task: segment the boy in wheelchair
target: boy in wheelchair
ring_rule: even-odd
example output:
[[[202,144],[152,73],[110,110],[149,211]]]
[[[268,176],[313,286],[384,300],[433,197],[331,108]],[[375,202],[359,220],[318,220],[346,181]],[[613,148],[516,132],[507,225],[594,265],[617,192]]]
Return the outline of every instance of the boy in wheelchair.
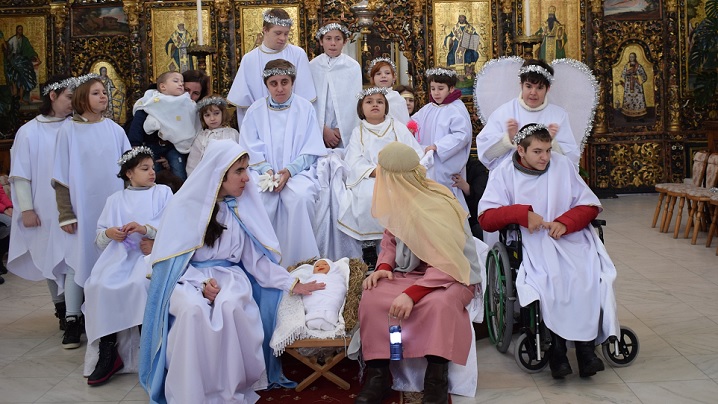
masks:
[[[512,223],[520,224],[523,247],[523,256],[515,284],[521,306],[525,307],[535,301],[539,301],[544,323],[551,333],[551,347],[548,353],[550,369],[554,378],[559,379],[573,373],[567,357],[566,341],[574,341],[580,377],[589,377],[604,369],[604,364],[595,354],[594,347],[619,331],[613,287],[616,271],[602,243],[589,224],[601,210],[599,200],[581,178],[575,166],[563,155],[551,152],[551,136],[547,127],[540,124],[530,124],[521,128],[514,141],[518,146],[511,159],[506,159],[491,172],[485,193],[479,203],[479,222],[485,231],[497,231]]]

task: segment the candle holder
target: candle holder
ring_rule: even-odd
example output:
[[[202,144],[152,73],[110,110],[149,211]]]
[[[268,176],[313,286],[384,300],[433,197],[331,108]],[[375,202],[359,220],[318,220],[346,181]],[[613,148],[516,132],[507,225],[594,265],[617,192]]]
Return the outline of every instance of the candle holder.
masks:
[[[217,52],[213,46],[209,45],[195,45],[190,46],[187,52],[192,56],[196,57],[198,62],[198,69],[203,71],[206,73],[207,64],[206,61],[206,56],[216,54]]]
[[[521,48],[517,50],[521,57],[525,59],[533,59],[535,58],[533,49],[535,45],[539,44],[542,40],[541,36],[537,35],[529,35],[531,36],[523,35],[518,35],[515,39],[516,43],[521,45]]]

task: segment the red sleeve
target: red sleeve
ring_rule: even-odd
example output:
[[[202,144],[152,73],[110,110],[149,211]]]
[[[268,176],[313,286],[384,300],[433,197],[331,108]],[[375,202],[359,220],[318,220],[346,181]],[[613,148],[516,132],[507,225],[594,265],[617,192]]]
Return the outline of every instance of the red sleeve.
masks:
[[[580,205],[582,206],[577,206],[569,210],[553,221],[559,222],[565,225],[567,229],[565,234],[569,234],[585,228],[598,216],[599,210],[597,206]]]
[[[490,232],[498,231],[510,224],[518,224],[523,227],[528,227],[528,212],[533,210],[531,205],[521,205],[517,204],[503,207],[485,210],[479,217],[478,220],[483,230]]]
[[[381,263],[374,269],[377,270],[382,270],[393,271],[393,268],[387,263]]]
[[[435,289],[429,287],[417,285],[412,285],[402,292],[406,294],[411,298],[415,304],[419,302],[422,298]]]
[[[0,185],[0,213],[1,213],[8,209],[13,207],[12,202],[4,191],[4,190]]]

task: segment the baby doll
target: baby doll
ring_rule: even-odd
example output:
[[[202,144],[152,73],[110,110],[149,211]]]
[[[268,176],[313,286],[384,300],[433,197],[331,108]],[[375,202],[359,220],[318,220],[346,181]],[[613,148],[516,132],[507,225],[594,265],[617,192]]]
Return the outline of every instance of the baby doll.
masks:
[[[326,286],[324,290],[318,290],[309,295],[302,296],[306,317],[306,326],[310,329],[328,331],[336,328],[339,320],[339,312],[344,302],[347,290],[347,286],[346,279],[339,269],[335,267],[333,262],[327,259],[319,259],[314,263],[312,275],[306,282],[315,281],[325,283]]]

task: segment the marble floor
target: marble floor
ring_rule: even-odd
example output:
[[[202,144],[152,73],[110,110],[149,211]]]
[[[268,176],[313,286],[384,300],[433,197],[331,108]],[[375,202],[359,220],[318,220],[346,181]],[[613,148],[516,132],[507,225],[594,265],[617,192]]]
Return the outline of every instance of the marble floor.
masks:
[[[553,380],[548,370],[532,375],[521,371],[510,353],[501,354],[484,339],[478,342],[479,385],[475,398],[454,397],[453,403],[581,403],[602,402],[627,403],[718,403],[718,258],[715,254],[716,240],[710,249],[704,247],[705,233],[701,234],[695,247],[687,240],[660,233],[649,227],[657,197],[653,195],[628,195],[602,201],[605,209],[600,217],[609,221],[605,230],[607,247],[618,269],[616,288],[620,322],[637,332],[640,342],[640,355],[630,367],[607,369],[588,379],[580,379],[576,373],[560,381]],[[147,402],[147,397],[133,374],[118,375],[106,386],[90,388],[82,376],[82,365],[85,349],[65,350],[60,347],[61,338],[45,282],[29,282],[7,274],[5,284],[0,286],[0,403],[118,403]],[[574,356],[570,353],[573,368],[578,372]]]

